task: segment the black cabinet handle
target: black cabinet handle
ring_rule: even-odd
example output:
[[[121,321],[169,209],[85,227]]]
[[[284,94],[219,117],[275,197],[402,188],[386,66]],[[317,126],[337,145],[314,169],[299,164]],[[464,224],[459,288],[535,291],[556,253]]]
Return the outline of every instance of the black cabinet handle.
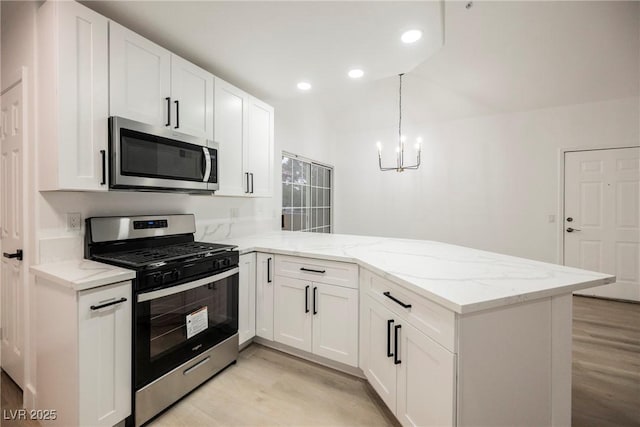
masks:
[[[311,286],[307,285],[305,287],[305,313],[309,313],[309,300],[308,302],[309,297],[309,293],[308,292],[310,287]]]
[[[169,127],[171,124],[171,99],[170,97],[166,97],[165,99],[167,102],[167,122],[165,126]]]
[[[246,180],[246,188],[245,193],[249,193],[250,192],[249,189],[249,173],[247,172],[245,172]]]
[[[401,361],[398,356],[398,350],[399,332],[400,328],[401,329],[402,325],[396,325],[394,328],[394,364],[397,365],[401,363]]]
[[[250,193],[253,194],[254,192],[254,174],[252,173],[250,173],[251,181],[251,188]]]
[[[127,301],[127,298],[123,298],[106,303],[98,305],[91,305],[90,308],[92,310],[97,310],[110,306],[122,303]]]
[[[176,105],[176,126],[173,128],[178,129],[179,127],[179,102],[180,101],[176,100],[174,102]]]
[[[101,185],[105,185],[106,183],[106,150],[100,150],[102,166],[102,180],[100,184]]]
[[[313,290],[313,313],[315,316],[318,312],[317,311],[317,287],[314,287]]]
[[[15,253],[3,253],[3,257],[11,259],[15,258],[16,259],[19,261],[22,261],[23,259],[23,251],[22,249],[18,249]]]
[[[394,354],[391,350],[391,328],[395,320],[391,319],[387,321],[387,357],[392,357],[395,355]]]
[[[299,269],[302,271],[309,272],[317,273],[322,274],[323,274],[327,271],[325,270],[320,270],[310,269],[303,267]]]
[[[407,304],[397,299],[390,294],[390,292],[386,291],[388,292],[383,292],[383,295],[389,298],[398,304],[405,308],[411,308],[412,306],[411,304]]]
[[[271,263],[272,259],[271,257],[267,259],[267,283],[271,283],[272,282],[271,273]]]

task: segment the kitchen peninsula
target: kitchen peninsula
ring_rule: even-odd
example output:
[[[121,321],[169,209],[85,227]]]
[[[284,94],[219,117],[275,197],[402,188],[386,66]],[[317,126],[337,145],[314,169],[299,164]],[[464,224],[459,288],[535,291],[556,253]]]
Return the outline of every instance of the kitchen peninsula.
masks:
[[[292,232],[273,232],[224,242],[239,246],[241,258],[256,255],[254,296],[255,332],[257,342],[351,372],[348,365],[358,367],[402,425],[571,425],[571,353],[572,291],[615,282],[614,276],[436,242],[378,237]],[[358,306],[346,304],[332,306],[330,320],[322,320],[323,290],[329,286],[346,292],[350,286],[358,289]],[[359,313],[358,327],[341,320],[355,307]],[[357,363],[332,364],[350,353],[357,352]],[[324,306],[345,297],[329,293]],[[348,349],[349,337],[357,336],[357,349]],[[299,329],[290,327],[291,323],[309,325]],[[347,283],[357,276],[356,287]],[[321,295],[316,308],[317,288]],[[313,311],[308,307],[312,298]]]

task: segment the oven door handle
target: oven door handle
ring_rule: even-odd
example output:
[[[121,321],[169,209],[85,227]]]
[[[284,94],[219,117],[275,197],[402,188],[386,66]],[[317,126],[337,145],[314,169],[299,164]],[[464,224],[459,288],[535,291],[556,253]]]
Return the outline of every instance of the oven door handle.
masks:
[[[194,281],[149,292],[141,293],[137,295],[137,302],[139,303],[183,292],[224,279],[239,273],[239,268],[237,267],[219,274]]]

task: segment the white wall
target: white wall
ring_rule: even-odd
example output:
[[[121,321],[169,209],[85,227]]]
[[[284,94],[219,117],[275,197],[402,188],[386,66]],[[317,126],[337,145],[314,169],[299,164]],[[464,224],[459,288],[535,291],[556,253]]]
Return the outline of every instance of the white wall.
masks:
[[[436,240],[551,262],[557,262],[558,224],[549,222],[549,215],[559,215],[559,152],[560,148],[629,146],[639,144],[639,97],[604,102],[574,105],[530,111],[481,116],[452,120],[419,122],[416,118],[433,116],[426,113],[434,106],[416,101],[412,102],[411,120],[403,126],[403,132],[409,136],[423,135],[422,167],[417,171],[383,172],[378,171],[375,143],[378,139],[385,143],[386,163],[393,163],[392,151],[397,143],[397,126],[379,126],[378,110],[387,110],[388,100],[375,99],[362,92],[351,104],[360,106],[356,109],[347,108],[336,111],[342,124],[335,137],[336,177],[335,202],[335,231],[339,233],[366,234]],[[407,160],[415,158],[411,152]],[[389,82],[375,83],[388,86]]]

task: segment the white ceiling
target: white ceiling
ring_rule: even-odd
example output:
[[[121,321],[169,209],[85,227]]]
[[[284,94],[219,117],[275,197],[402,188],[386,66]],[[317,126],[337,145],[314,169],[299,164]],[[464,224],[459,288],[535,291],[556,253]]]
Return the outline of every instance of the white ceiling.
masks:
[[[338,89],[353,84],[346,72],[354,66],[365,70],[364,82],[379,79],[410,70],[428,58],[442,46],[442,3],[438,1],[429,2],[325,1],[306,2],[184,1],[84,1],[82,3],[240,87],[261,97],[272,100],[301,95],[295,84],[303,79],[312,83],[314,92],[330,89]],[[422,29],[424,39],[413,45],[405,45],[399,40],[403,31],[415,28]]]
[[[493,112],[520,111],[562,105],[599,101],[636,96],[640,94],[640,1],[554,1],[506,2],[476,1],[471,9],[467,10],[455,3],[446,6],[445,45],[436,55],[425,61],[413,71],[412,75],[464,99],[482,109]]]
[[[407,72],[407,96],[429,98],[434,112],[450,117],[524,110],[635,96],[640,95],[640,1],[490,1],[476,0],[470,9],[465,8],[466,1],[387,1],[245,2],[241,1],[87,1],[83,3],[254,94],[271,101],[322,93],[339,105],[349,93],[376,89],[366,82],[388,78],[400,72]],[[403,45],[398,38],[407,28],[421,28],[426,36],[414,45]],[[361,83],[352,81],[345,74],[354,65],[363,68],[366,74]],[[301,94],[294,85],[304,78],[314,85],[310,94]],[[398,83],[389,81],[390,89]]]

